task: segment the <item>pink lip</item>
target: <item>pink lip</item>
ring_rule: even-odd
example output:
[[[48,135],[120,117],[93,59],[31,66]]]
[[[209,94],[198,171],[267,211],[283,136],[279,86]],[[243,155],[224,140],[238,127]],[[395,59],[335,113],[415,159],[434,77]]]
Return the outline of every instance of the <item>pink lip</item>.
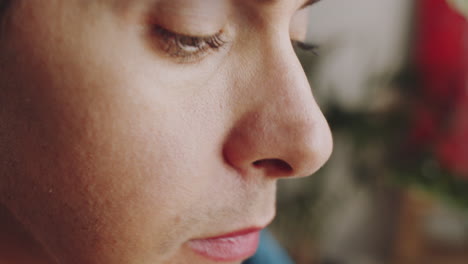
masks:
[[[258,247],[260,234],[260,229],[254,228],[235,232],[215,237],[191,240],[188,244],[190,248],[199,254],[209,259],[216,261],[240,261],[254,255]]]

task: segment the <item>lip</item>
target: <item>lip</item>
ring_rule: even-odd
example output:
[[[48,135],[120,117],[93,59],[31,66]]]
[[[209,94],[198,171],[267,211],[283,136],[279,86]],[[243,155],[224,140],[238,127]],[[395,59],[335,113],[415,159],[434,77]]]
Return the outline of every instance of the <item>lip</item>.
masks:
[[[214,237],[189,240],[188,245],[194,252],[211,260],[224,262],[237,261],[243,260],[255,254],[259,244],[260,232],[262,228],[250,228]]]

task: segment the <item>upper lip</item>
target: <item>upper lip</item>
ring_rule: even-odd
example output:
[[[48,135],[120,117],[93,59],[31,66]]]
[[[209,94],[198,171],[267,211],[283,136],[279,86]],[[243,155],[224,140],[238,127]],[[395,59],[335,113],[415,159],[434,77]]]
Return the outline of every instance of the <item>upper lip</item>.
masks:
[[[226,229],[229,230],[235,230],[233,231],[222,231],[214,233],[214,235],[210,234],[203,235],[196,237],[193,238],[192,241],[199,240],[212,240],[216,239],[229,238],[245,235],[253,233],[258,232],[264,229],[273,221],[275,216],[275,211],[271,216],[267,217],[268,221],[261,221],[261,224],[245,225],[244,225],[243,229],[242,227],[238,229],[232,228],[234,229]]]
[[[258,232],[265,228],[266,226],[264,227],[252,227],[223,234],[220,235],[216,235],[211,237],[207,237],[195,239],[193,240],[212,240],[219,239],[236,237],[245,235],[253,233]]]
[[[191,240],[210,240],[226,238],[230,238],[249,234],[253,233],[258,232],[264,229],[273,221],[274,217],[273,215],[265,224],[257,225],[252,225],[249,227],[238,229],[230,229],[236,231],[228,231],[224,233],[221,232],[217,233],[218,235],[199,237]]]

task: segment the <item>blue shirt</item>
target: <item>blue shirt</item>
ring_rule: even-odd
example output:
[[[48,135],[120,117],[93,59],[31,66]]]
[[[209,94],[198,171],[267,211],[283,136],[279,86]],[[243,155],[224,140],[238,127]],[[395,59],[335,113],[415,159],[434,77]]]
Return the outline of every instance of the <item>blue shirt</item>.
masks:
[[[268,231],[265,230],[261,232],[260,243],[259,247],[255,255],[251,258],[245,261],[243,264],[294,264],[294,263],[283,248],[282,248],[274,238]]]

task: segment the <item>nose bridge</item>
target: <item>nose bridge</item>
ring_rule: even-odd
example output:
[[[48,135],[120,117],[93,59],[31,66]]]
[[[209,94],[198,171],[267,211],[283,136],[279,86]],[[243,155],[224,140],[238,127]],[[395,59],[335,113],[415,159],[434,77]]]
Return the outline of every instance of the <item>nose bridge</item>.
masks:
[[[269,50],[265,49],[263,65],[259,65],[259,71],[254,82],[259,82],[259,86],[265,89],[264,102],[268,101],[269,103],[264,105],[263,111],[267,111],[271,107],[281,107],[282,111],[277,113],[278,116],[288,116],[299,120],[301,115],[309,119],[315,103],[309,83],[301,65],[290,44],[286,47],[274,47]]]
[[[304,176],[312,174],[323,164],[330,154],[331,150],[331,138],[327,123],[314,100],[306,77],[290,43],[279,40],[270,42],[272,44],[263,47],[255,63],[249,66],[254,73],[244,84],[248,94],[244,94],[245,100],[245,111],[233,130],[225,150],[226,159],[232,164],[244,171],[262,171],[271,176]]]

